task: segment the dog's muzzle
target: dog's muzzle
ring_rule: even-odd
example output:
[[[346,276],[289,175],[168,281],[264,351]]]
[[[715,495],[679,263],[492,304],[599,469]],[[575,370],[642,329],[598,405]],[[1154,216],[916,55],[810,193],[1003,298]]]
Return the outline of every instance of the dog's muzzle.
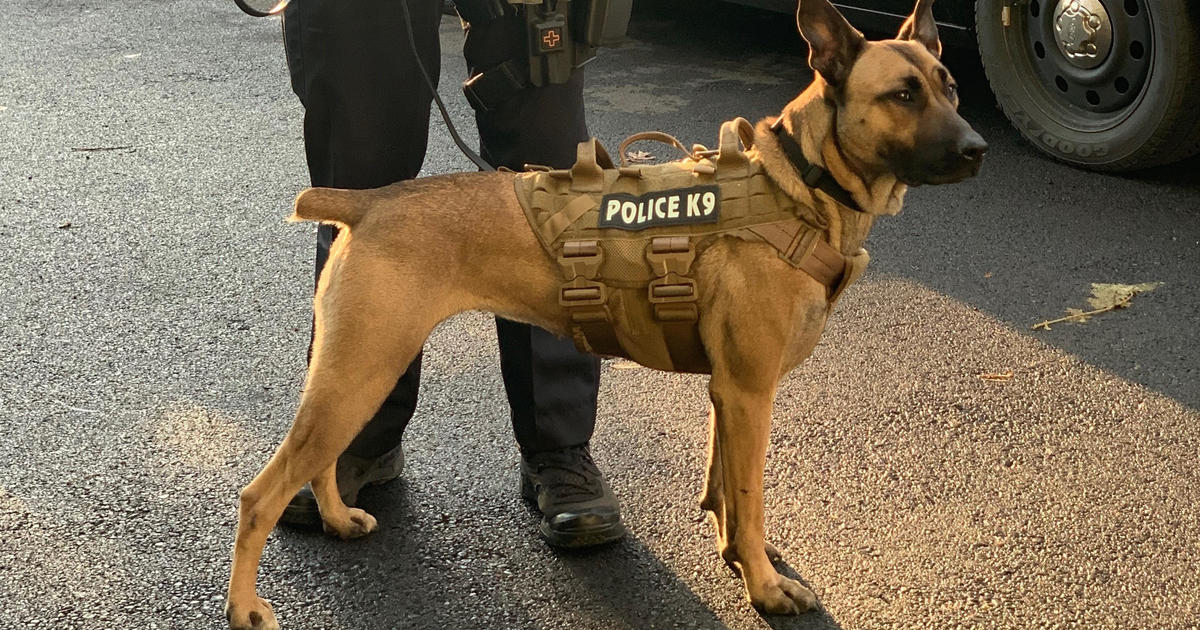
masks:
[[[904,183],[913,186],[928,184],[933,185],[955,183],[977,175],[980,169],[989,144],[962,120],[962,125],[951,138],[926,144],[926,149],[916,154],[908,163],[908,168],[898,168],[896,172]]]

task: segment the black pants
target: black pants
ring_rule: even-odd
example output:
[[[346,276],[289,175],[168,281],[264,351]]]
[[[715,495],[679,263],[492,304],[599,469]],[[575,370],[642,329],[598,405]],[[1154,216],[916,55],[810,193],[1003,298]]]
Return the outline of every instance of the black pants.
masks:
[[[437,82],[440,66],[439,27],[441,0],[303,0],[289,3],[284,15],[284,37],[293,88],[305,107],[304,138],[312,185],[351,188],[374,188],[418,175],[426,152],[431,100],[412,55],[399,1],[408,2],[415,42],[430,78]],[[589,441],[594,427],[599,373],[598,359],[578,352],[570,341],[534,327],[497,318],[502,375],[510,405],[515,436],[523,453],[551,450]],[[526,162],[565,168],[573,163],[576,144],[587,138],[582,99],[581,71],[566,84],[524,90],[491,112],[476,114],[482,156],[493,165],[520,169]],[[415,410],[421,361],[419,355],[347,452],[362,457],[375,457],[395,447]],[[514,18],[469,27],[464,52],[469,71],[481,71],[523,53],[525,45],[524,26]],[[321,225],[317,240],[316,271],[318,278],[337,230]]]

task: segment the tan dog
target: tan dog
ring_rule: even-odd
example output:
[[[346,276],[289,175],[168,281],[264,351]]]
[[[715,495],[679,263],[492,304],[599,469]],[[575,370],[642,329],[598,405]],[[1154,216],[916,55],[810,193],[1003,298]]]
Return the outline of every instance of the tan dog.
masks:
[[[457,174],[419,179],[369,191],[307,189],[297,198],[294,219],[333,222],[347,229],[335,243],[315,296],[316,333],[307,384],[291,431],[264,469],[243,491],[226,612],[232,629],[278,629],[270,604],[256,595],[257,568],[266,539],[290,498],[310,479],[326,529],[343,538],[361,537],[377,528],[373,516],[342,503],[335,482],[335,461],[375,411],[436,325],[458,312],[482,310],[565,334],[570,323],[559,302],[560,270],[535,238],[514,193],[513,173]],[[798,28],[810,45],[810,65],[819,73],[807,89],[783,109],[779,136],[767,120],[756,126],[754,144],[769,175],[789,196],[827,219],[826,241],[847,256],[859,251],[876,217],[898,213],[908,185],[954,182],[976,174],[987,145],[958,114],[954,82],[939,60],[941,48],[929,0],[920,0],[896,40],[868,42],[825,0],[803,0],[797,11]],[[778,554],[764,539],[763,475],[776,383],[811,353],[823,330],[830,308],[826,286],[784,262],[770,245],[728,238],[705,248],[693,265],[700,292],[700,335],[712,366],[710,462],[702,506],[713,513],[721,556],[742,575],[750,602],[764,612],[794,614],[816,606],[816,595],[800,584],[777,573],[770,559]],[[859,207],[851,208],[807,186],[787,152],[788,141],[809,163],[823,166]]]

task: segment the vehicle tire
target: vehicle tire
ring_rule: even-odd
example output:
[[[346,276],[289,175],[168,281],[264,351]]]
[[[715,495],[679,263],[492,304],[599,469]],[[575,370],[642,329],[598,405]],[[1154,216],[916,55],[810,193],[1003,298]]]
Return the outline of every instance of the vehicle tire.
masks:
[[[976,25],[980,54],[991,87],[1006,116],[1030,143],[1056,158],[1085,168],[1112,171],[1137,169],[1176,161],[1200,152],[1200,52],[1200,3],[1188,0],[976,0]],[[1009,26],[1003,25],[1006,4]]]

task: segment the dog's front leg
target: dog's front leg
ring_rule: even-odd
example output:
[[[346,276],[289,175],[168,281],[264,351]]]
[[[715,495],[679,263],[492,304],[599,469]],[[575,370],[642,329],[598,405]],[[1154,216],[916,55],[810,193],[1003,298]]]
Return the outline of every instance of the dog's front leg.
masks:
[[[710,403],[709,410],[709,457],[704,490],[701,498],[700,505],[703,510],[709,511],[712,517],[718,540],[718,549],[723,552],[727,549],[731,549],[726,536],[726,520],[723,478],[723,468],[721,464],[720,444],[717,433],[717,423],[715,407]],[[732,569],[736,569],[733,558],[724,558]]]
[[[732,551],[734,548],[728,544],[726,533],[726,517],[723,481],[723,468],[721,464],[720,447],[717,430],[715,407],[709,404],[709,458],[705,485],[700,504],[702,509],[711,512],[718,539],[718,547],[726,563],[731,569],[740,574],[740,570],[736,563],[736,557],[724,555],[727,550]],[[764,551],[771,562],[782,560],[782,554],[774,545],[764,540]]]
[[[715,373],[709,387],[714,411],[713,454],[714,462],[710,464],[710,474],[719,473],[723,510],[716,510],[719,534],[722,511],[724,516],[723,534],[720,541],[722,558],[739,568],[750,601],[760,611],[778,614],[797,614],[816,606],[816,596],[798,582],[780,575],[771,564],[764,538],[763,473],[769,437],[774,383],[764,387],[750,387],[733,377]],[[711,479],[707,489],[715,489]]]

